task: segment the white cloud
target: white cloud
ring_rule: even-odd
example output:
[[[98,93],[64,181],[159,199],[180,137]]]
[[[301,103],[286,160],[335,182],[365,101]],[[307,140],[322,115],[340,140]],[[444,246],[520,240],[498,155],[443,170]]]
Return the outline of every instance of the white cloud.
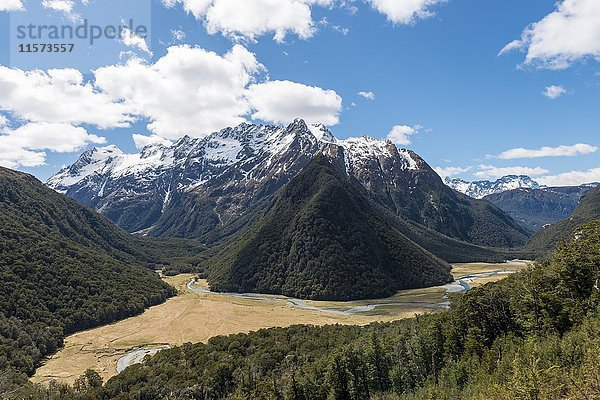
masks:
[[[542,68],[557,69],[564,69],[576,62],[590,57],[600,61],[600,0],[565,0],[558,3],[555,11],[547,15],[541,20],[530,25],[524,29],[519,40],[515,40],[507,45],[500,51],[500,55],[516,49],[524,51],[526,55],[524,64],[537,66]]]
[[[83,22],[81,15],[74,13],[73,10],[75,4],[73,0],[42,0],[42,5],[44,8],[53,10],[59,12],[63,13],[68,19],[74,22]]]
[[[0,129],[8,125],[8,120],[5,116],[0,114]]]
[[[123,29],[122,36],[122,41],[124,45],[141,50],[151,56],[152,54],[144,37],[136,35],[129,29]]]
[[[165,146],[169,146],[174,143],[157,135],[152,135],[132,134],[132,138],[137,149],[141,150],[145,147],[152,144],[161,144]]]
[[[479,165],[480,171],[476,172],[475,175],[476,176],[483,179],[497,179],[509,175],[526,175],[532,177],[540,176],[545,174],[550,171],[540,167],[525,167],[521,166],[505,167],[498,167],[490,165]]]
[[[428,18],[435,14],[431,7],[443,3],[447,0],[369,0],[371,6],[381,13],[385,15],[389,21],[399,24],[413,24],[418,20]]]
[[[345,36],[349,33],[349,29],[341,26],[332,24],[328,21],[327,17],[323,17],[318,23],[318,25],[326,27],[330,27],[335,31],[340,33],[344,36]]]
[[[388,134],[387,139],[397,145],[407,145],[411,144],[410,136],[417,134],[423,127],[419,125],[412,126],[404,125],[395,125],[392,129]]]
[[[600,182],[600,168],[594,168],[586,171],[571,171],[550,176],[545,176],[535,179],[541,184],[549,186],[575,186],[588,183]]]
[[[265,70],[253,54],[242,45],[234,45],[230,51],[222,55],[199,48],[184,45],[170,47],[165,55],[152,64],[135,57],[124,63],[100,68],[94,71],[94,79],[85,82],[80,71],[72,69],[41,71],[25,71],[0,66],[0,111],[8,111],[15,120],[22,123],[35,122],[70,124],[74,126],[88,125],[103,129],[129,127],[133,122],[148,120],[147,128],[153,134],[169,139],[175,139],[187,135],[200,137],[228,126],[233,126],[245,121],[250,115],[271,122],[288,122],[296,118],[333,125],[338,123],[342,100],[334,91],[287,81],[271,81],[256,83],[257,79]]]
[[[375,95],[372,91],[364,92],[366,91],[360,91],[362,92],[358,92],[358,95],[368,100],[375,100],[376,96]]]
[[[505,151],[498,155],[498,158],[503,159],[534,158],[548,157],[565,156],[575,156],[581,154],[590,154],[597,151],[599,147],[591,145],[579,143],[574,145],[562,145],[555,147],[550,147],[546,146],[538,149],[534,149],[516,148]]]
[[[182,4],[185,11],[192,14],[199,20],[203,21],[209,34],[219,33],[234,39],[241,39],[254,40],[258,37],[268,33],[274,33],[274,40],[282,43],[288,34],[294,34],[304,39],[311,37],[315,31],[315,24],[312,18],[311,9],[312,5],[328,6],[332,5],[332,0],[192,0],[161,0],[166,7],[172,7],[178,4]]]
[[[297,118],[302,118],[308,123],[322,123],[326,125],[336,125],[339,121],[339,116],[342,106],[342,99],[334,90],[325,90],[319,87],[310,86],[288,81],[269,81],[264,83],[251,85],[248,92],[249,102],[255,111],[251,117],[274,123],[288,123]]]
[[[170,47],[166,55],[153,64],[147,64],[137,59],[130,60],[127,64],[104,67],[95,71],[96,86],[115,101],[121,101],[136,114],[150,119],[148,130],[163,137],[174,139],[184,135],[201,136],[227,126],[236,125],[245,120],[243,116],[248,114],[250,107],[245,97],[247,85],[253,81],[253,74],[263,68],[254,55],[241,45],[235,45],[229,52],[222,56],[204,49],[185,45]]]
[[[7,12],[16,11],[20,11],[24,10],[24,8],[23,3],[19,0],[0,0],[0,12],[4,11]]]
[[[106,142],[105,138],[90,134],[83,127],[75,127],[69,124],[36,122],[24,125],[14,130],[4,129],[0,137],[0,165],[10,168],[17,168],[21,166],[33,167],[44,164],[46,155],[45,150],[61,153],[66,153],[78,151],[90,143],[100,144]]]
[[[27,121],[38,122],[69,123],[75,125],[85,123],[97,126],[102,129],[128,126],[133,120],[126,105],[113,102],[106,94],[100,93],[95,89],[91,83],[83,81],[83,75],[75,69],[56,69],[46,72],[37,70],[29,71],[8,68],[0,65],[0,109],[10,111],[19,118]]]
[[[552,85],[548,86],[548,88],[547,86],[542,94],[546,97],[550,99],[555,99],[567,93],[567,89],[562,86]]]
[[[472,168],[468,167],[463,168],[461,167],[435,167],[434,169],[441,178],[443,179],[447,177],[452,177],[466,172],[470,170]]]

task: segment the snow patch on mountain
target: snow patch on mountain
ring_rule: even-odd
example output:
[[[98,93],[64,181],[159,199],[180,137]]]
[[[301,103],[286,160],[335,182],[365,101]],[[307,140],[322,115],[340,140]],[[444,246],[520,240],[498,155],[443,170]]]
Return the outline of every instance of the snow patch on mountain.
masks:
[[[451,188],[476,199],[480,199],[488,195],[521,188],[534,189],[538,189],[542,187],[539,183],[533,180],[529,176],[521,175],[507,175],[495,181],[488,181],[486,180],[470,182],[457,178],[445,178],[444,182]]]
[[[309,151],[310,145],[316,144],[323,147],[330,144],[334,144],[344,149],[349,171],[369,160],[392,156],[395,150],[403,160],[403,168],[407,170],[417,170],[418,166],[408,150],[398,149],[390,142],[364,137],[339,140],[323,124],[307,125],[301,120],[297,120],[289,126],[281,127],[262,125],[242,124],[233,128],[227,128],[201,139],[185,137],[170,146],[160,143],[153,143],[143,148],[140,153],[127,154],[114,145],[94,148],[83,153],[75,163],[62,169],[47,181],[47,185],[56,190],[65,193],[71,187],[81,183],[91,177],[102,177],[104,183],[97,195],[102,196],[108,178],[113,180],[134,175],[140,179],[150,179],[161,173],[174,168],[198,164],[199,169],[206,170],[208,166],[224,168],[238,164],[242,167],[259,158],[263,159],[267,168],[275,162],[276,157],[286,152],[299,135],[310,132],[313,143],[301,143],[301,151]],[[208,174],[202,174],[184,186],[194,187],[207,181],[215,176]],[[251,179],[258,165],[251,169],[242,171],[245,177]]]

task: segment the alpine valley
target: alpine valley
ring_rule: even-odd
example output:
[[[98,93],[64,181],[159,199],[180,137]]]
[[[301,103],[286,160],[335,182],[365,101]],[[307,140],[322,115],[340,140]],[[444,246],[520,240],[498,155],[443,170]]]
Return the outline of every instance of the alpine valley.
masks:
[[[47,187],[27,174],[0,168],[0,216],[3,220],[0,260],[0,336],[0,394],[12,399],[223,399],[227,398],[364,399],[391,394],[439,393],[436,385],[474,386],[474,380],[455,381],[462,370],[481,381],[487,373],[473,357],[492,359],[507,345],[499,362],[514,366],[532,339],[535,346],[565,349],[568,361],[556,369],[561,377],[568,371],[588,370],[587,357],[595,357],[597,319],[590,315],[597,305],[598,245],[600,189],[590,185],[574,188],[543,188],[527,177],[507,177],[496,183],[461,184],[452,189],[417,153],[368,137],[339,140],[324,126],[297,120],[286,126],[241,124],[200,138],[185,137],[174,143],[152,143],[136,154],[126,154],[115,146],[92,148],[48,180]],[[196,324],[207,327],[207,344],[182,345]],[[48,368],[49,387],[28,383],[27,377]],[[548,211],[543,223],[558,221],[533,235],[537,208]],[[57,383],[75,363],[76,377],[70,386]],[[581,374],[562,386],[593,387]],[[260,319],[254,326],[270,329],[248,334],[244,321]],[[294,325],[300,316],[308,323],[354,325],[276,327]],[[496,390],[510,392],[502,375],[494,378]],[[74,345],[81,330],[91,328],[88,341]],[[585,344],[573,355],[568,336]],[[547,259],[532,266],[514,258]],[[224,326],[237,336],[214,337]],[[397,320],[423,313],[432,314],[402,321]],[[552,301],[540,303],[530,292]],[[161,351],[148,361],[143,356]],[[193,314],[197,307],[208,313]],[[115,360],[107,370],[106,359]]]

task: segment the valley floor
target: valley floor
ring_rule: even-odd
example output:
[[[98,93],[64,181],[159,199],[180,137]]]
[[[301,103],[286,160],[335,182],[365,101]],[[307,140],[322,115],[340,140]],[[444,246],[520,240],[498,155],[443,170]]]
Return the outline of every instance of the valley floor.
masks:
[[[161,349],[185,343],[205,342],[215,336],[253,331],[264,328],[289,326],[299,324],[321,325],[330,324],[348,324],[363,325],[378,321],[390,321],[447,308],[449,294],[492,281],[501,279],[508,274],[525,268],[528,263],[519,261],[499,264],[473,263],[454,265],[452,273],[457,280],[454,284],[432,288],[402,291],[387,299],[352,302],[319,302],[285,298],[280,296],[220,294],[208,292],[206,282],[201,280],[195,281],[193,275],[186,274],[165,278],[166,282],[178,288],[179,295],[164,303],[146,310],[143,314],[113,324],[74,334],[66,338],[64,348],[46,361],[32,378],[33,382],[40,383],[56,380],[70,384],[87,369],[92,368],[99,372],[106,381],[130,364],[141,361],[145,355],[152,354]]]

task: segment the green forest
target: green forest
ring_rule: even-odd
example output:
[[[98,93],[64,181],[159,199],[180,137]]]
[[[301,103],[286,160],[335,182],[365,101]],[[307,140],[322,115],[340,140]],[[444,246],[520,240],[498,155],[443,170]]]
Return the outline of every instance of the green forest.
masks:
[[[451,311],[385,324],[373,324],[365,327],[341,326],[279,328],[212,339],[206,344],[189,344],[162,352],[138,365],[129,368],[103,385],[97,374],[90,370],[71,387],[55,384],[48,389],[30,385],[14,393],[14,398],[43,399],[138,399],[288,399],[292,400],[433,399],[515,399],[519,400],[566,399],[600,399],[600,219],[576,230],[573,240],[555,251],[549,259],[499,282],[485,285],[453,299]]]
[[[414,243],[390,226],[365,197],[349,183],[348,179],[336,170],[327,157],[317,157],[296,177],[280,191],[273,205],[260,220],[240,233],[221,253],[205,262],[211,289],[218,291],[273,293],[309,299],[345,300],[388,297],[402,289],[441,285],[452,281],[449,265]]]
[[[524,252],[542,256],[549,253],[556,245],[569,239],[573,232],[579,227],[584,224],[599,218],[600,214],[600,187],[591,190],[581,199],[579,204],[568,218],[542,228],[533,236],[526,246]]]
[[[94,211],[80,205],[74,201],[45,187],[34,177],[0,168],[0,294],[0,394],[9,385],[22,382],[32,373],[42,358],[55,352],[62,346],[64,336],[73,332],[116,321],[139,313],[149,306],[160,303],[175,293],[174,289],[163,282],[151,268],[167,265],[173,268],[181,268],[192,260],[194,252],[202,248],[198,245],[180,240],[162,239],[148,240],[133,237],[113,225]]]

